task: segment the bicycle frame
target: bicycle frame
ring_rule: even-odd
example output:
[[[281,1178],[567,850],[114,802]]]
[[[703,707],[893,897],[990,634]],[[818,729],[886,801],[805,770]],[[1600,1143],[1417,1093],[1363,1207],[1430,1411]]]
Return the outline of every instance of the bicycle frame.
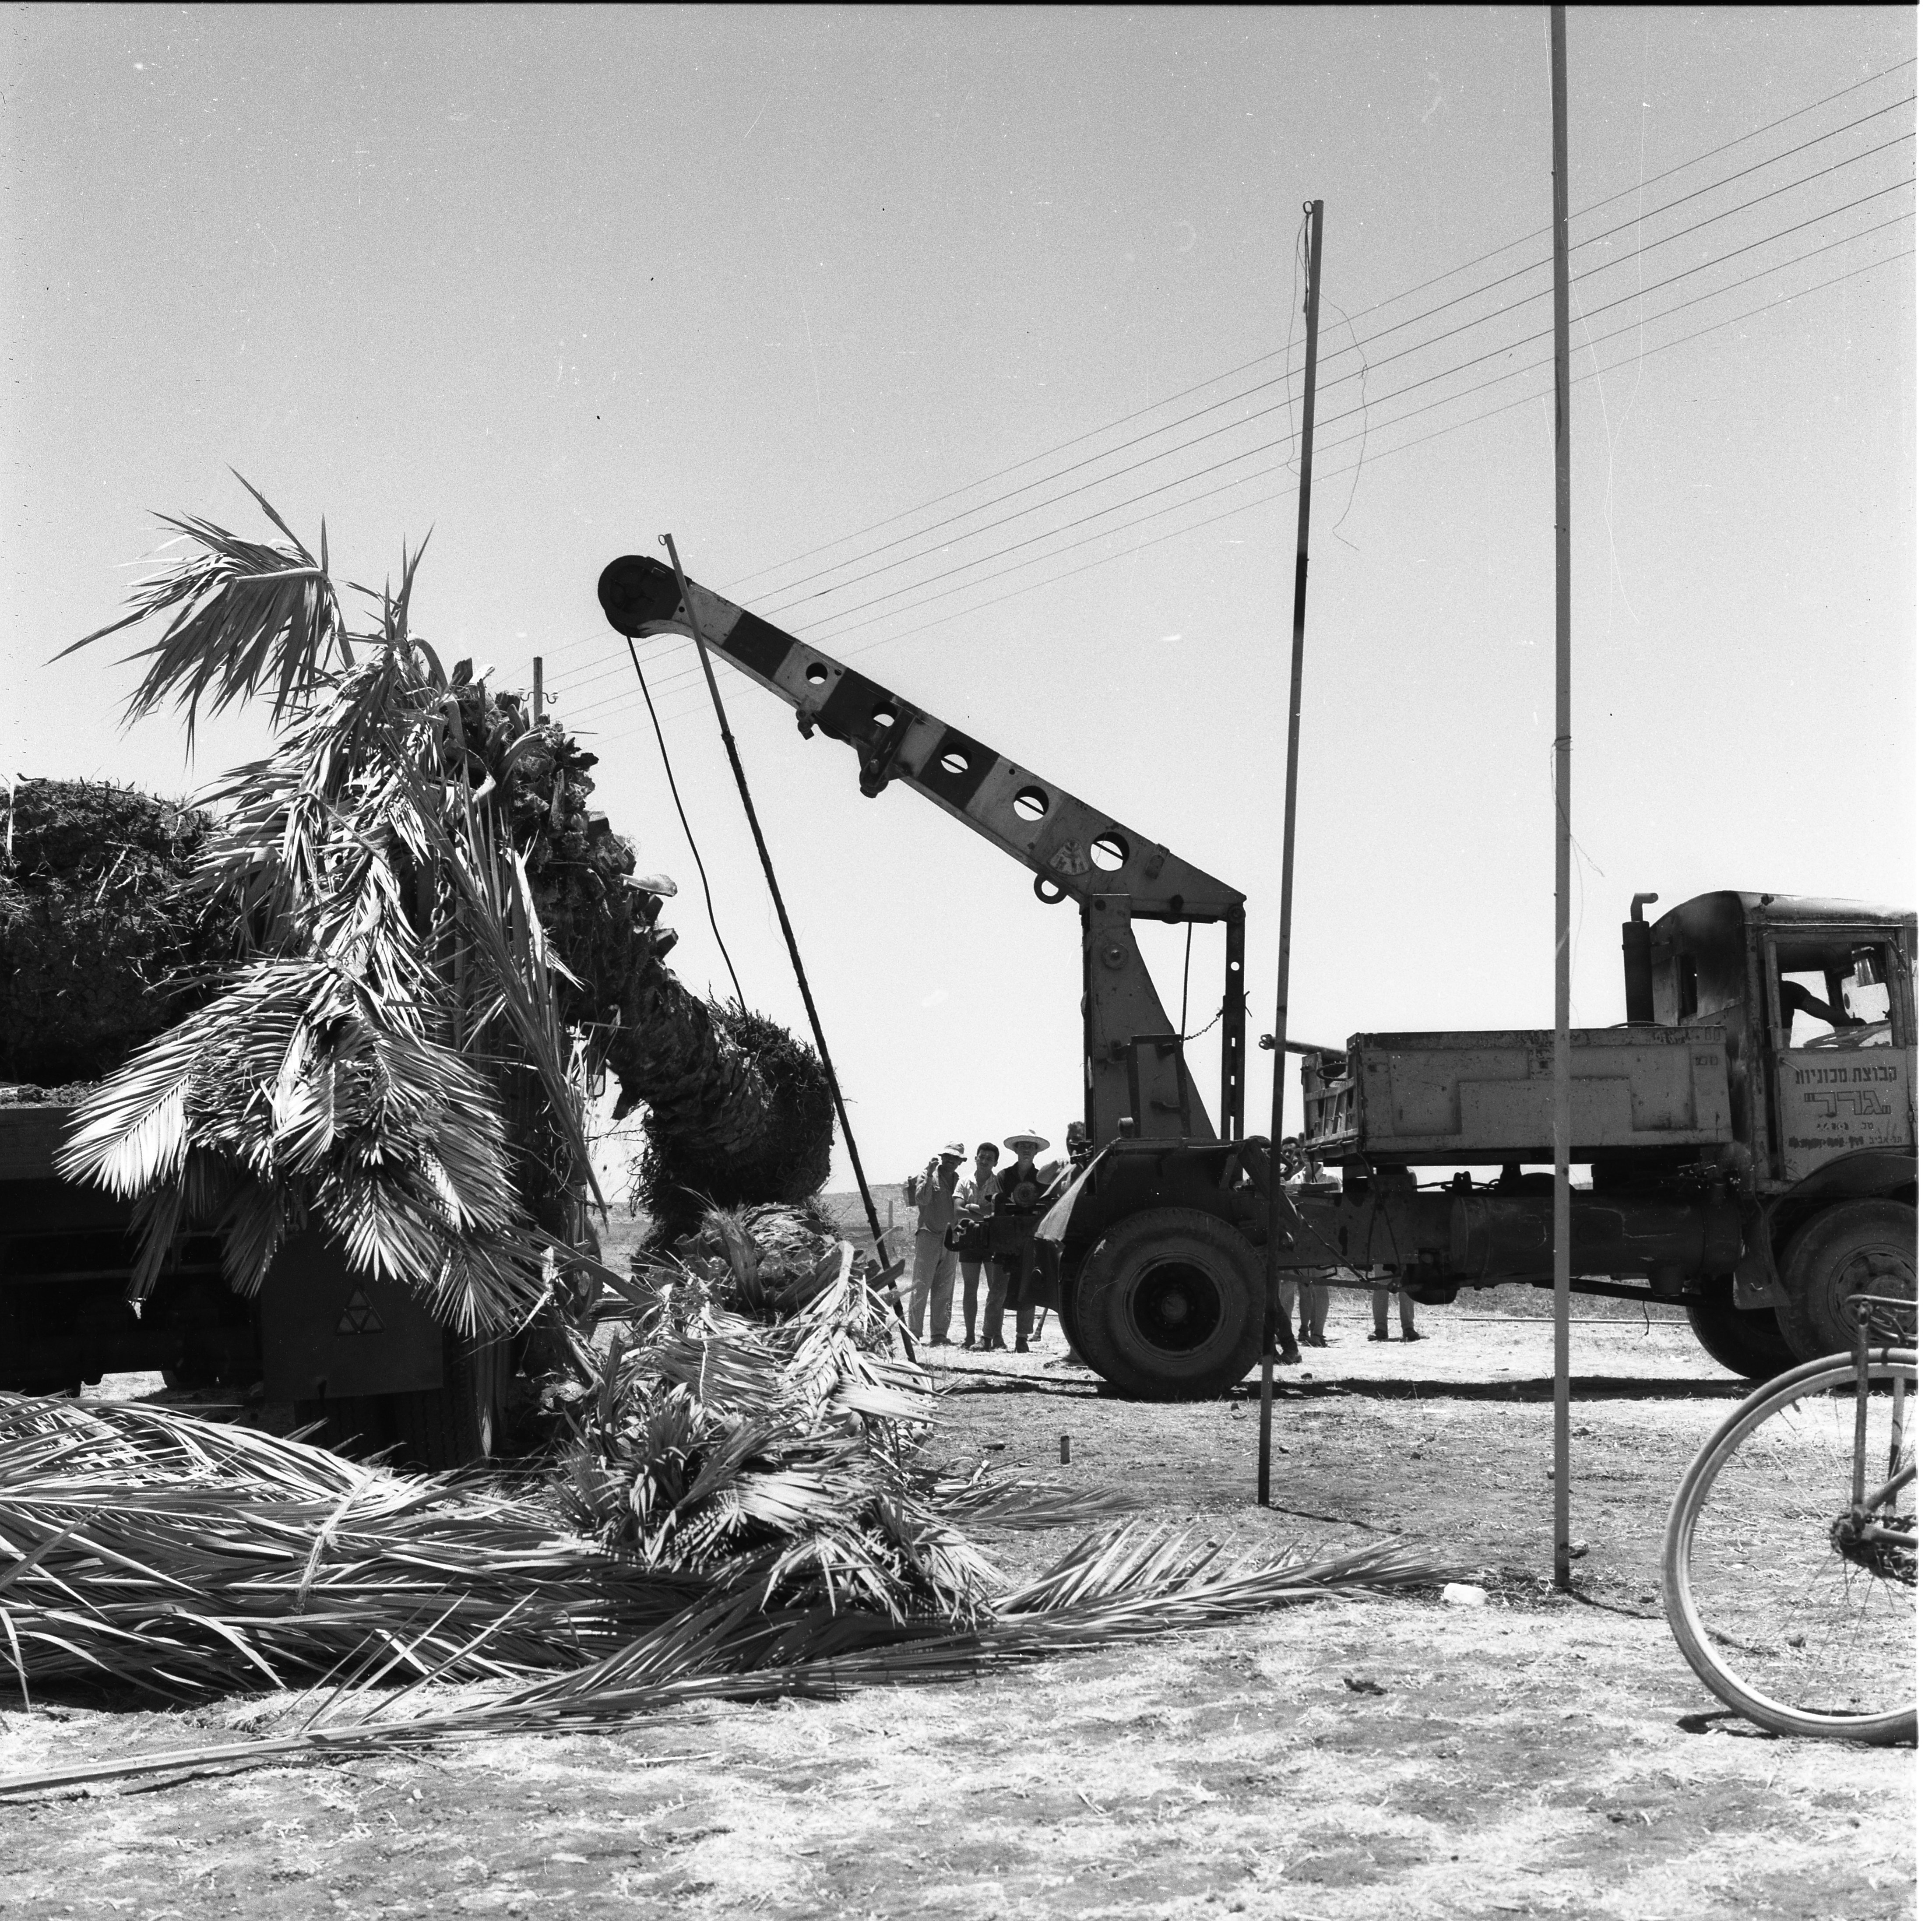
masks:
[[[1916,1478],[1916,1463],[1900,1467],[1903,1442],[1903,1381],[1894,1377],[1888,1463],[1891,1478],[1868,1499],[1864,1490],[1871,1355],[1869,1339],[1872,1311],[1876,1297],[1853,1296],[1858,1337],[1852,1352],[1856,1391],[1851,1505],[1844,1519],[1850,1523],[1858,1538],[1918,1549],[1917,1534],[1870,1524],[1873,1512],[1889,1508],[1898,1492]],[[1892,1349],[1880,1349],[1881,1362]]]

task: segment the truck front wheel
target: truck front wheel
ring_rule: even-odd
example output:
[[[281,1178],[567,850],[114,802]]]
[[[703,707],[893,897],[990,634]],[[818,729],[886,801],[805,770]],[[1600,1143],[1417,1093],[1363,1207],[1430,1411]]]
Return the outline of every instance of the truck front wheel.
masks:
[[[1721,1366],[1749,1380],[1767,1380],[1797,1364],[1797,1358],[1784,1336],[1774,1310],[1746,1310],[1736,1307],[1726,1286],[1725,1290],[1686,1302],[1687,1318],[1694,1334],[1706,1352]]]
[[[1111,1226],[1083,1262],[1074,1292],[1078,1350],[1087,1363],[1114,1386],[1136,1397],[1172,1400],[1203,1399],[1222,1393],[1242,1379],[1261,1358],[1264,1278],[1260,1254],[1229,1223],[1192,1208],[1160,1208],[1130,1215]]]
[[[1876,1295],[1916,1302],[1916,1219],[1913,1207],[1881,1199],[1838,1202],[1823,1209],[1802,1226],[1780,1253],[1778,1265],[1789,1298],[1776,1309],[1780,1328],[1798,1359],[1807,1361],[1849,1350],[1856,1341],[1855,1295]]]

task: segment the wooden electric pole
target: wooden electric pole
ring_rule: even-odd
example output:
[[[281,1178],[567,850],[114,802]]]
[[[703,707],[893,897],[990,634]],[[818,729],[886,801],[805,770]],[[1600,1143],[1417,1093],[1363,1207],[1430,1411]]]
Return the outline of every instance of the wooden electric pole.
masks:
[[[1565,8],[1551,8],[1551,77],[1552,113],[1552,224],[1555,443],[1556,679],[1553,753],[1555,854],[1554,1026],[1552,1050],[1553,1230],[1554,1580],[1560,1589],[1570,1586],[1570,404]]]
[[[1294,590],[1291,674],[1276,995],[1272,1042],[1272,1100],[1261,1401],[1257,1475],[1257,1505],[1270,1502],[1274,1357],[1278,1334],[1282,1151],[1285,1118],[1286,1009],[1289,983],[1299,748],[1307,584],[1323,215],[1322,201],[1306,203],[1310,235],[1300,437],[1297,556]]]

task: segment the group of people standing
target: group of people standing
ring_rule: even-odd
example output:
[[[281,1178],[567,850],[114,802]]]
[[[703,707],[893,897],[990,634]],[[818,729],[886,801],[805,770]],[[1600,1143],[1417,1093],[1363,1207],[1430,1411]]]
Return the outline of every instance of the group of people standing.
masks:
[[[910,1187],[917,1220],[911,1273],[904,1291],[908,1323],[914,1337],[938,1346],[952,1345],[950,1329],[955,1286],[963,1282],[963,1347],[1004,1350],[1004,1315],[1010,1307],[1015,1315],[1015,1350],[1026,1353],[1046,1310],[1032,1298],[1033,1254],[1030,1235],[1016,1236],[1013,1254],[982,1262],[964,1259],[948,1244],[949,1237],[962,1223],[991,1220],[999,1216],[1034,1217],[1060,1169],[1058,1163],[1040,1163],[1037,1157],[1051,1143],[1036,1132],[1023,1131],[1006,1137],[1004,1145],[1015,1157],[1004,1167],[999,1166],[1000,1146],[991,1142],[980,1142],[968,1169],[963,1142],[947,1142]],[[982,1271],[985,1282],[983,1322],[979,1321]]]

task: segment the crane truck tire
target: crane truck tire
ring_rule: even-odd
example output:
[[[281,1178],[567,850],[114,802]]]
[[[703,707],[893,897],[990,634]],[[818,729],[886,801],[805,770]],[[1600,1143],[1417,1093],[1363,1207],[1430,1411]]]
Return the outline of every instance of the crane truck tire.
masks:
[[[1916,1214],[1915,1208],[1896,1201],[1865,1199],[1835,1202],[1806,1221],[1780,1253],[1779,1267],[1789,1297],[1775,1310],[1782,1332],[1798,1360],[1808,1361],[1851,1349],[1857,1337],[1853,1296],[1876,1295],[1916,1303]]]
[[[1785,1338],[1774,1310],[1746,1310],[1736,1306],[1724,1283],[1720,1283],[1720,1291],[1686,1302],[1687,1319],[1694,1335],[1707,1354],[1719,1364],[1748,1380],[1760,1381],[1771,1379],[1797,1364],[1797,1357]]]
[[[1138,1399],[1204,1400],[1220,1394],[1244,1378],[1261,1358],[1265,1281],[1260,1253],[1228,1223],[1210,1214],[1187,1208],[1157,1208],[1129,1215],[1111,1226],[1082,1262],[1075,1290],[1074,1344],[1086,1363],[1120,1391]]]

